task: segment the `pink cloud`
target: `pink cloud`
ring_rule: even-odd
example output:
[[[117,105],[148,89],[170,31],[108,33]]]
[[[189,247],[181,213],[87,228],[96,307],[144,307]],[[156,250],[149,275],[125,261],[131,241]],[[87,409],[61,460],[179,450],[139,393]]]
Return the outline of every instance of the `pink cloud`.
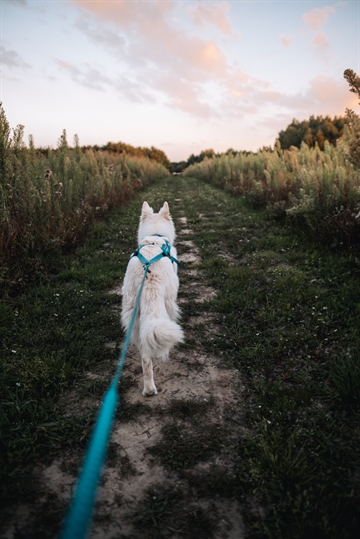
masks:
[[[91,40],[109,49],[135,81],[146,81],[145,86],[164,96],[167,104],[203,117],[218,114],[219,107],[210,85],[221,88],[225,96],[249,96],[255,87],[265,88],[268,83],[247,75],[240,70],[230,66],[225,56],[215,41],[201,36],[199,32],[195,33],[188,30],[188,25],[181,25],[177,16],[180,9],[183,16],[195,19],[197,25],[211,24],[224,34],[233,32],[227,17],[228,3],[213,2],[210,7],[203,1],[190,8],[179,2],[154,0],[145,3],[137,0],[130,2],[121,1],[116,2],[81,0],[71,0],[83,13],[77,25]]]
[[[347,83],[343,80],[339,81],[323,75],[318,75],[309,82],[309,86],[305,92],[298,93],[291,95],[283,95],[279,103],[280,105],[293,111],[294,116],[300,119],[308,117],[312,114],[317,115],[344,115],[346,108],[355,108],[357,101],[356,96],[349,92]]]
[[[326,49],[330,46],[326,37],[322,32],[318,32],[312,41],[312,43],[316,48],[321,49]]]
[[[187,7],[188,12],[191,14],[193,22],[199,26],[203,26],[206,24],[211,24],[221,32],[228,35],[238,35],[233,29],[228,17],[229,4],[224,1],[220,4],[213,3],[209,4],[205,2],[200,2],[195,6]]]
[[[115,43],[114,26],[131,41],[132,46],[128,59],[136,64],[139,57],[177,71],[183,77],[188,71],[202,79],[204,72],[211,72],[218,73],[226,68],[226,59],[214,41],[202,39],[200,36],[187,33],[171,19],[175,4],[171,0],[143,2],[137,0],[113,2],[102,0],[95,2],[88,0],[72,0],[78,7],[91,13],[109,25],[103,33],[103,40],[107,34],[113,32],[112,38]],[[117,35],[117,40],[122,39]],[[99,37],[99,30],[96,36]],[[109,43],[109,36],[106,41]]]
[[[302,18],[307,25],[311,30],[317,30],[328,21],[330,14],[334,14],[336,10],[334,6],[325,6],[322,8],[316,8],[309,12],[304,14]]]
[[[352,107],[357,101],[356,96],[349,91],[348,86],[345,80],[340,82],[322,75],[319,75],[310,82],[310,88],[307,95],[319,103],[328,104],[330,108],[334,109],[335,108],[340,112],[342,109],[344,112],[346,107]]]
[[[292,41],[292,36],[286,37],[286,36],[282,34],[280,37],[280,41],[285,48],[289,47],[291,45]]]

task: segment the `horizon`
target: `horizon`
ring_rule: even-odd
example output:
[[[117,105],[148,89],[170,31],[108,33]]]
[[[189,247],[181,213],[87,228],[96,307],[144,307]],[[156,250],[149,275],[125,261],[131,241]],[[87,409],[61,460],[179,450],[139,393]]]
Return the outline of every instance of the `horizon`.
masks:
[[[118,0],[3,0],[1,4],[0,97],[10,126],[25,125],[25,137],[33,134],[35,147],[55,147],[65,128],[70,147],[75,133],[79,136],[80,146],[103,146],[110,142],[122,142],[137,147],[155,147],[164,151],[171,162],[186,161],[189,156],[210,148],[220,154],[231,148],[237,151],[256,151],[265,146],[273,146],[279,132],[286,129],[294,118],[300,122],[313,116],[344,116],[346,107],[359,111],[356,96],[350,92],[342,73],[349,67],[359,74],[360,9],[358,0],[345,2],[260,0],[199,1],[147,0],[122,1]]]

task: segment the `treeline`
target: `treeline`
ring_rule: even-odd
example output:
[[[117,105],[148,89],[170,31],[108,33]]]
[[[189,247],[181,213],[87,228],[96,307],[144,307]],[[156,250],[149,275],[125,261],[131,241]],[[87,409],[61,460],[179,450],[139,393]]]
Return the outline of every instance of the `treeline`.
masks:
[[[322,151],[326,141],[336,146],[337,141],[343,134],[344,126],[348,123],[346,118],[336,116],[332,119],[328,116],[323,117],[311,115],[309,120],[300,121],[293,119],[292,123],[284,130],[280,131],[278,138],[282,149],[288,149],[292,146],[300,148],[302,142],[305,142],[309,148],[313,148],[317,144]]]
[[[289,124],[285,130],[280,131],[277,139],[280,143],[281,149],[285,150],[289,149],[293,146],[300,149],[302,142],[306,143],[309,148],[313,148],[317,145],[323,151],[326,141],[335,146],[339,138],[343,135],[344,126],[349,123],[348,117],[339,117],[335,116],[332,120],[329,116],[316,116],[311,115],[309,120],[299,121],[295,119]],[[235,156],[240,153],[243,155],[255,155],[257,152],[245,151],[238,151],[230,148],[225,152],[217,153],[212,149],[203,150],[199,155],[192,154],[187,161],[175,162],[171,163],[171,173],[180,173],[188,167],[202,162],[204,159],[223,156]],[[274,151],[274,148],[270,146],[265,146],[257,151]]]
[[[191,154],[187,161],[173,162],[171,164],[171,172],[177,174],[175,173],[180,173],[188,167],[194,164],[199,163],[206,158],[211,158],[217,155],[213,149],[204,150],[198,155]]]
[[[146,158],[161,164],[169,170],[171,169],[171,164],[164,151],[161,150],[152,146],[150,148],[146,147],[135,147],[129,144],[122,142],[109,142],[105,145],[101,146],[96,145],[90,146],[81,146],[82,151],[85,151],[91,149],[94,151],[107,151],[113,154],[124,154],[129,157]]]

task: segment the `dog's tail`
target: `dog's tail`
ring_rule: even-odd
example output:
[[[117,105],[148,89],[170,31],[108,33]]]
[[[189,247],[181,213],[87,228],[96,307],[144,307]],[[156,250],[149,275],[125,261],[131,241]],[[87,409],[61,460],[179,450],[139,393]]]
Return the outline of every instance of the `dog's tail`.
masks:
[[[152,358],[157,358],[165,361],[168,357],[170,350],[178,343],[184,341],[184,335],[181,328],[177,323],[173,321],[164,313],[164,315],[157,318],[150,318],[147,316],[140,316],[140,320],[139,335],[141,351],[143,354],[148,355]]]

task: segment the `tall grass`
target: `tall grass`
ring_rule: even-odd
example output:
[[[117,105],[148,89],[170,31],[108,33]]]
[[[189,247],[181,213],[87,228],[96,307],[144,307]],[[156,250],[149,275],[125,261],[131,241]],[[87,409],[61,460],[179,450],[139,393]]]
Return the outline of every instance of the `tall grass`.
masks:
[[[12,134],[3,109],[0,105],[0,286],[20,285],[29,273],[41,267],[47,252],[74,245],[83,237],[93,219],[130,198],[139,189],[152,183],[155,179],[168,175],[168,170],[160,164],[145,158],[132,158],[107,152],[80,149],[78,137],[75,136],[73,149],[68,146],[65,129],[59,139],[56,150],[36,151],[31,135],[28,148],[23,141],[24,126],[19,125]]]
[[[200,163],[188,167],[183,173],[188,176],[193,176],[219,186],[235,194],[244,195],[253,207],[267,207],[273,212],[286,214],[293,220],[308,227],[323,240],[330,241],[334,244],[343,242],[355,244],[360,242],[360,170],[355,168],[347,158],[346,148],[349,135],[347,131],[341,142],[335,147],[325,141],[324,152],[317,147],[311,149],[303,142],[300,149],[293,147],[288,150],[282,150],[277,142],[274,151],[260,151],[255,154],[250,154],[243,152],[206,159]]]

